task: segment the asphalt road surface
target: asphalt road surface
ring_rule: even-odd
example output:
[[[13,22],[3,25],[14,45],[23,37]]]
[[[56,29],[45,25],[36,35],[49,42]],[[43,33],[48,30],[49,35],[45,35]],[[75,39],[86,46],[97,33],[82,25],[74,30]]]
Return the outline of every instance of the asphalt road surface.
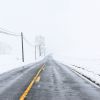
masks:
[[[25,66],[4,74],[0,76],[0,100],[19,100],[19,98],[25,90],[31,81],[33,77],[41,66],[43,65],[41,64],[45,64],[45,69],[41,74],[41,78],[39,82],[33,85],[33,86],[27,96],[25,100],[100,100],[100,89],[99,89],[95,87],[85,80],[80,77],[72,71],[69,67],[59,63],[52,59],[46,59],[36,64],[31,64],[27,66]]]

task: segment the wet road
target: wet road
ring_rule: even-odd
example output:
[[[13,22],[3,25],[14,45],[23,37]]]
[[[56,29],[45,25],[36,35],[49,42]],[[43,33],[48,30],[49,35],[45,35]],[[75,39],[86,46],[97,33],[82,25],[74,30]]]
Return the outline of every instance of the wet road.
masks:
[[[32,64],[25,66],[22,67],[11,71],[3,74],[1,75],[0,76],[0,100],[19,100],[19,98],[24,91],[27,87],[32,79],[35,75],[38,70],[44,62],[43,61],[38,63]]]
[[[52,59],[48,59],[46,60],[34,65],[29,65],[29,66],[19,70],[19,69],[1,76],[0,79],[0,88],[1,86],[0,93],[0,100],[19,100],[19,98],[29,84],[32,79],[32,78],[36,73],[38,69],[39,69],[42,64],[45,64],[45,69],[41,74],[41,78],[39,82],[34,85],[27,96],[25,100],[100,100],[100,89],[98,89],[89,83],[85,80],[84,80],[78,76],[78,75],[71,71],[71,70],[68,66],[64,66],[64,65],[57,62]],[[17,74],[14,74],[15,73]]]
[[[71,71],[68,67],[55,62],[56,61],[48,61],[50,62],[46,63],[46,67],[44,72],[42,73],[40,82],[38,84],[34,85],[27,97],[27,100],[100,100],[100,90],[96,88],[86,81],[81,78]]]

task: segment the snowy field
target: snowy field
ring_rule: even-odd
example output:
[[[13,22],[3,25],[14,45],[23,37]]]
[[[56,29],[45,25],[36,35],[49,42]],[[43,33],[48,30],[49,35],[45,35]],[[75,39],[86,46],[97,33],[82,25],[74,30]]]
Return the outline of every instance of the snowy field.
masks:
[[[100,59],[96,59],[98,60],[86,60],[88,61],[84,60],[78,60],[72,61],[74,60],[70,61],[70,64],[78,67],[79,68],[84,68],[82,69],[87,70],[96,74],[99,74],[100,76]]]
[[[21,52],[22,54],[21,41],[20,36],[18,37],[9,36],[4,34],[0,34],[0,74],[1,74],[3,73],[19,67],[32,63],[36,62],[35,60],[35,56],[34,52],[35,54],[34,48],[35,50],[34,46],[30,46],[24,39],[24,53],[25,61],[23,64],[22,60],[22,56]],[[43,59],[41,58],[37,58],[37,61]]]
[[[86,60],[88,61],[84,60],[79,61],[81,60],[74,61],[70,61],[69,63],[69,66],[76,71],[90,80],[100,86],[100,59],[96,59],[98,60]]]
[[[54,56],[54,59],[56,59],[61,62],[67,65],[74,65],[78,67],[80,67],[87,70],[96,74],[100,74],[100,59],[98,58],[78,58],[64,57],[60,57],[58,58]]]
[[[19,66],[18,65],[20,62],[17,61],[17,59],[14,58],[14,57],[8,55],[0,55],[0,74],[3,73],[12,69],[13,69]],[[17,65],[17,66],[16,66]]]
[[[100,59],[71,59],[67,58],[66,59],[62,59],[58,60],[62,63],[63,61],[63,64],[67,65],[72,68],[72,69],[76,71],[90,80],[100,86]]]
[[[39,59],[32,61],[33,60],[28,61],[30,60],[23,62],[22,62],[17,59],[16,58],[16,57],[9,55],[1,55],[0,58],[0,74],[7,72],[16,68],[18,68],[32,63],[35,63],[43,59],[43,57],[37,58]]]
[[[14,69],[28,64],[30,63],[34,63],[33,62],[29,62],[29,61],[24,63],[20,61],[13,56],[9,55],[0,55],[0,74],[2,74],[3,73]]]

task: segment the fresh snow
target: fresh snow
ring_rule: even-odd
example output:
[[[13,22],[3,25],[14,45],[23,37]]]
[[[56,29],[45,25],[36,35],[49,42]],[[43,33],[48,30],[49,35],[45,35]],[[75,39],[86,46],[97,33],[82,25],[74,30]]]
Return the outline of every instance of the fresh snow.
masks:
[[[65,57],[65,58],[58,59],[60,62],[64,64],[69,66],[70,68],[84,76],[93,82],[100,86],[100,59],[99,58],[97,59],[74,59]],[[55,59],[57,59],[56,57]]]
[[[0,74],[1,74],[3,73],[19,67],[32,63],[36,62],[35,59],[35,53],[34,55],[35,51],[34,44],[33,43],[35,42],[31,43],[33,44],[33,46],[30,46],[24,39],[24,53],[25,61],[23,64],[22,59],[22,53],[21,42],[21,38],[20,36],[16,37],[8,35],[1,33],[0,34]],[[39,58],[41,57],[37,57],[37,61],[41,60],[42,58],[43,57]]]
[[[36,61],[31,61],[33,60],[29,61],[22,62],[17,59],[13,56],[9,55],[1,55],[0,58],[0,74],[1,74],[8,71],[13,70],[13,69],[21,67],[32,63],[35,63],[43,59],[43,57],[38,58]]]
[[[83,76],[90,80],[94,83],[95,83],[100,86],[100,76],[97,74],[88,70],[78,66],[74,65],[69,65],[71,68]]]

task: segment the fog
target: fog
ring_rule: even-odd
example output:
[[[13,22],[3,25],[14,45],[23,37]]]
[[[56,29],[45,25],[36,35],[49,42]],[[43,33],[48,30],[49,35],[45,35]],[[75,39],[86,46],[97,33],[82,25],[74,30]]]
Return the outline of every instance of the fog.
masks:
[[[24,34],[30,42],[34,44],[34,40],[35,36],[39,35],[43,35],[45,37],[46,41],[46,45],[48,49],[49,52],[54,54],[56,57],[60,57],[64,58],[68,57],[75,58],[99,58],[100,56],[100,7],[100,0],[0,0],[0,27],[10,30],[17,33],[23,32]]]

